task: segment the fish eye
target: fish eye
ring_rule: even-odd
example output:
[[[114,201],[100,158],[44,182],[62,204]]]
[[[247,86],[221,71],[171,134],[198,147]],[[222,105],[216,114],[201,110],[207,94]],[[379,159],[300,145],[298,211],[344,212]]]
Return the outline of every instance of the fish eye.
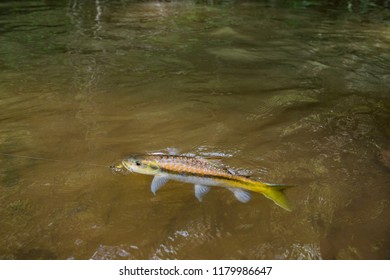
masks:
[[[137,166],[141,166],[141,162],[139,161],[137,161],[135,162]]]

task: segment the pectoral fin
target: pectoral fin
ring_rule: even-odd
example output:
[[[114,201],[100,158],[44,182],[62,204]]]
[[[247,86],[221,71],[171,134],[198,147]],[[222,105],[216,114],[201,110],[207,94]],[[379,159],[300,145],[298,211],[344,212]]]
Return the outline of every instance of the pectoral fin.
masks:
[[[201,202],[204,195],[208,193],[210,189],[210,187],[208,186],[200,185],[196,185],[194,186],[195,190],[195,195],[197,199]]]
[[[153,194],[156,194],[157,191],[168,182],[169,179],[165,176],[157,175],[155,175],[152,182],[151,187],[151,192],[152,190]]]
[[[235,196],[239,201],[243,203],[247,203],[251,198],[251,197],[250,193],[242,189],[238,188],[228,188],[229,190],[233,192]]]

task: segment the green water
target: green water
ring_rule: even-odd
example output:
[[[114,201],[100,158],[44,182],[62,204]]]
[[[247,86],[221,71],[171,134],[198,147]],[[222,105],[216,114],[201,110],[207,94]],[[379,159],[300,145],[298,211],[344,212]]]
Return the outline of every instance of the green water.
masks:
[[[6,1],[0,3],[0,153],[59,160],[51,161],[0,155],[0,259],[390,259],[390,94],[390,11],[380,6],[334,6],[272,1],[70,1]],[[239,203],[230,192],[221,188],[213,189],[200,204],[193,194],[193,186],[172,181],[154,197],[150,190],[151,177],[137,174],[122,176],[113,174],[108,166],[127,154],[163,151],[175,147],[182,153],[221,156],[226,165],[251,174],[253,178],[267,182],[291,184],[299,186],[286,192],[294,208],[290,214],[259,194],[254,194],[248,204]]]

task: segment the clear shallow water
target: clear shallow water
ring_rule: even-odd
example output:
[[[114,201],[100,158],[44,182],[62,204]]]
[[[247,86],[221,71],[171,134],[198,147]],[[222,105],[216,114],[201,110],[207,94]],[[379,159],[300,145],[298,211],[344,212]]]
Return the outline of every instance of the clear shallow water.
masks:
[[[0,259],[290,259],[388,259],[390,255],[389,199],[390,191],[390,102],[389,98],[390,66],[390,15],[387,9],[352,10],[322,6],[290,8],[285,5],[239,1],[218,3],[110,1],[22,1],[17,3],[5,2],[0,5],[0,153],[63,160],[49,161],[0,156]],[[287,192],[295,211],[288,213],[257,193],[248,204],[240,204],[227,190],[213,189],[200,204],[194,196],[192,186],[171,182],[154,197],[150,191],[151,177],[140,175],[116,176],[106,167],[84,165],[88,163],[106,166],[126,155],[135,152],[163,151],[172,146],[185,153],[222,155],[227,165],[252,173],[252,177],[268,182],[293,184],[300,186]]]

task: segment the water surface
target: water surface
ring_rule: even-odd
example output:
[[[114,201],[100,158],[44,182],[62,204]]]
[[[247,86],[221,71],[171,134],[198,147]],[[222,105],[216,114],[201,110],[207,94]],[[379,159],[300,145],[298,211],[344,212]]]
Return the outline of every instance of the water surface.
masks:
[[[390,255],[390,142],[390,20],[389,10],[378,7],[351,7],[290,5],[278,2],[228,1],[68,1],[8,1],[0,3],[0,153],[57,160],[53,161],[0,155],[0,259],[388,259]],[[257,193],[248,204],[240,204],[227,189],[213,189],[200,204],[194,196],[192,186],[172,181],[155,196],[150,191],[151,177],[135,174],[124,176],[114,175],[108,167],[114,161],[134,152],[165,151],[173,147],[184,153],[221,156],[226,165],[251,174],[253,178],[269,182],[298,185],[286,193],[294,206],[293,212],[287,212]]]

